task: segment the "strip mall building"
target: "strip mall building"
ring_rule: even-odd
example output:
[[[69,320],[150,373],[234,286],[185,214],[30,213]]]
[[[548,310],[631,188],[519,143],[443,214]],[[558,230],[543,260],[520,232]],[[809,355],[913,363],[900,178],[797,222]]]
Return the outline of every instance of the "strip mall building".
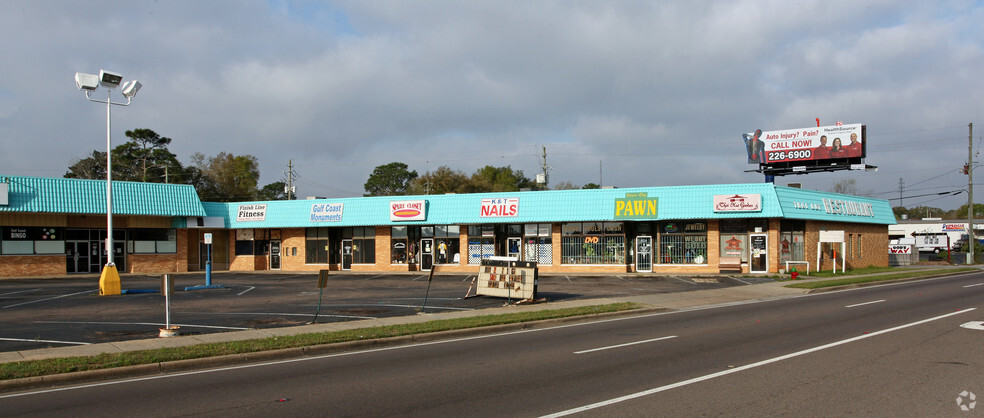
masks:
[[[812,269],[830,267],[835,250],[848,268],[888,265],[888,226],[896,223],[890,205],[884,200],[777,186],[769,183],[442,195],[376,197],[229,203],[201,202],[191,185],[113,182],[114,242],[112,256],[121,273],[153,274],[204,270],[209,259],[214,271],[316,271],[324,269],[366,272],[399,272],[428,270],[437,265],[438,271],[474,273],[482,257],[505,256],[536,262],[543,273],[629,273],[642,272],[692,274],[719,273],[725,263],[740,262],[743,273],[777,273],[789,262],[810,262]],[[0,177],[0,278],[99,272],[107,262],[105,181],[11,176]],[[837,244],[829,242],[830,233],[843,238]]]

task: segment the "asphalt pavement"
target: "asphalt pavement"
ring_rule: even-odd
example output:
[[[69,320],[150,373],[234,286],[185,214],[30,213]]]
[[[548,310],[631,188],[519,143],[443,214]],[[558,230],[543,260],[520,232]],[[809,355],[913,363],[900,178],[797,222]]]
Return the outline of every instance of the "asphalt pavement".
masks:
[[[773,281],[768,279],[721,275],[713,277],[691,278],[692,283],[738,281],[741,285],[719,286],[697,290],[670,292],[651,291],[628,292],[600,297],[568,297],[536,304],[506,305],[493,299],[493,306],[467,310],[450,310],[323,323],[187,335],[165,338],[146,338],[72,346],[0,352],[0,363],[114,353],[222,342],[258,339],[272,337],[414,323],[486,315],[599,305],[620,302],[638,303],[646,310],[681,310],[751,301],[782,298],[805,294],[808,290],[787,288],[788,281]],[[169,368],[162,365],[150,365],[123,370],[74,373],[55,378],[51,376],[0,382],[0,390],[97,378],[130,374],[158,373]],[[303,349],[289,349],[271,353],[241,356],[219,360],[215,359],[201,359],[185,361],[180,365],[180,370],[261,359],[283,358],[309,354]],[[369,340],[346,345],[343,349],[350,349],[362,344],[375,344]],[[806,281],[825,280],[807,277]],[[673,275],[669,280],[681,280]],[[631,282],[622,287],[633,287]],[[461,332],[475,333],[474,329]]]

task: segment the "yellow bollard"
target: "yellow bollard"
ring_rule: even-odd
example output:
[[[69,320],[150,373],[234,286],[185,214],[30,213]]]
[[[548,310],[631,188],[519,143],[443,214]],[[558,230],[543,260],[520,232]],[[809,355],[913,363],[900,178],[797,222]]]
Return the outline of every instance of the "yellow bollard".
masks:
[[[99,295],[121,295],[121,283],[119,274],[115,265],[106,265],[101,274],[99,284]]]

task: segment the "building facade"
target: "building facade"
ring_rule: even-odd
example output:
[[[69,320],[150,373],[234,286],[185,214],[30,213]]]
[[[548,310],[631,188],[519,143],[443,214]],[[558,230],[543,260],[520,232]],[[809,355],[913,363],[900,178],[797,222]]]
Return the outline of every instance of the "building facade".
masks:
[[[191,186],[114,182],[114,222],[119,228],[113,255],[121,272],[152,274],[203,270],[208,262],[218,271],[317,271],[323,269],[364,272],[405,272],[410,271],[475,272],[482,258],[498,255],[536,262],[543,273],[720,273],[725,265],[739,263],[742,273],[776,273],[791,265],[810,263],[812,269],[831,268],[833,257],[851,268],[888,265],[888,226],[896,223],[888,201],[778,186],[769,183],[440,195],[376,197],[228,203],[200,202]],[[0,205],[0,276],[15,276],[98,272],[107,256],[100,239],[105,239],[105,181],[6,177],[0,184],[8,184],[8,203]]]

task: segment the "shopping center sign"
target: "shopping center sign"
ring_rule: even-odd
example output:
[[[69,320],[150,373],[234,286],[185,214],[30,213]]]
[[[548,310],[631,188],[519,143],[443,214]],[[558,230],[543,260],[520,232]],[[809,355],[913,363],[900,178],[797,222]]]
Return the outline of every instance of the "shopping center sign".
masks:
[[[615,198],[614,215],[614,219],[652,219],[658,217],[658,197],[649,198],[647,193],[626,193],[626,198]]]

